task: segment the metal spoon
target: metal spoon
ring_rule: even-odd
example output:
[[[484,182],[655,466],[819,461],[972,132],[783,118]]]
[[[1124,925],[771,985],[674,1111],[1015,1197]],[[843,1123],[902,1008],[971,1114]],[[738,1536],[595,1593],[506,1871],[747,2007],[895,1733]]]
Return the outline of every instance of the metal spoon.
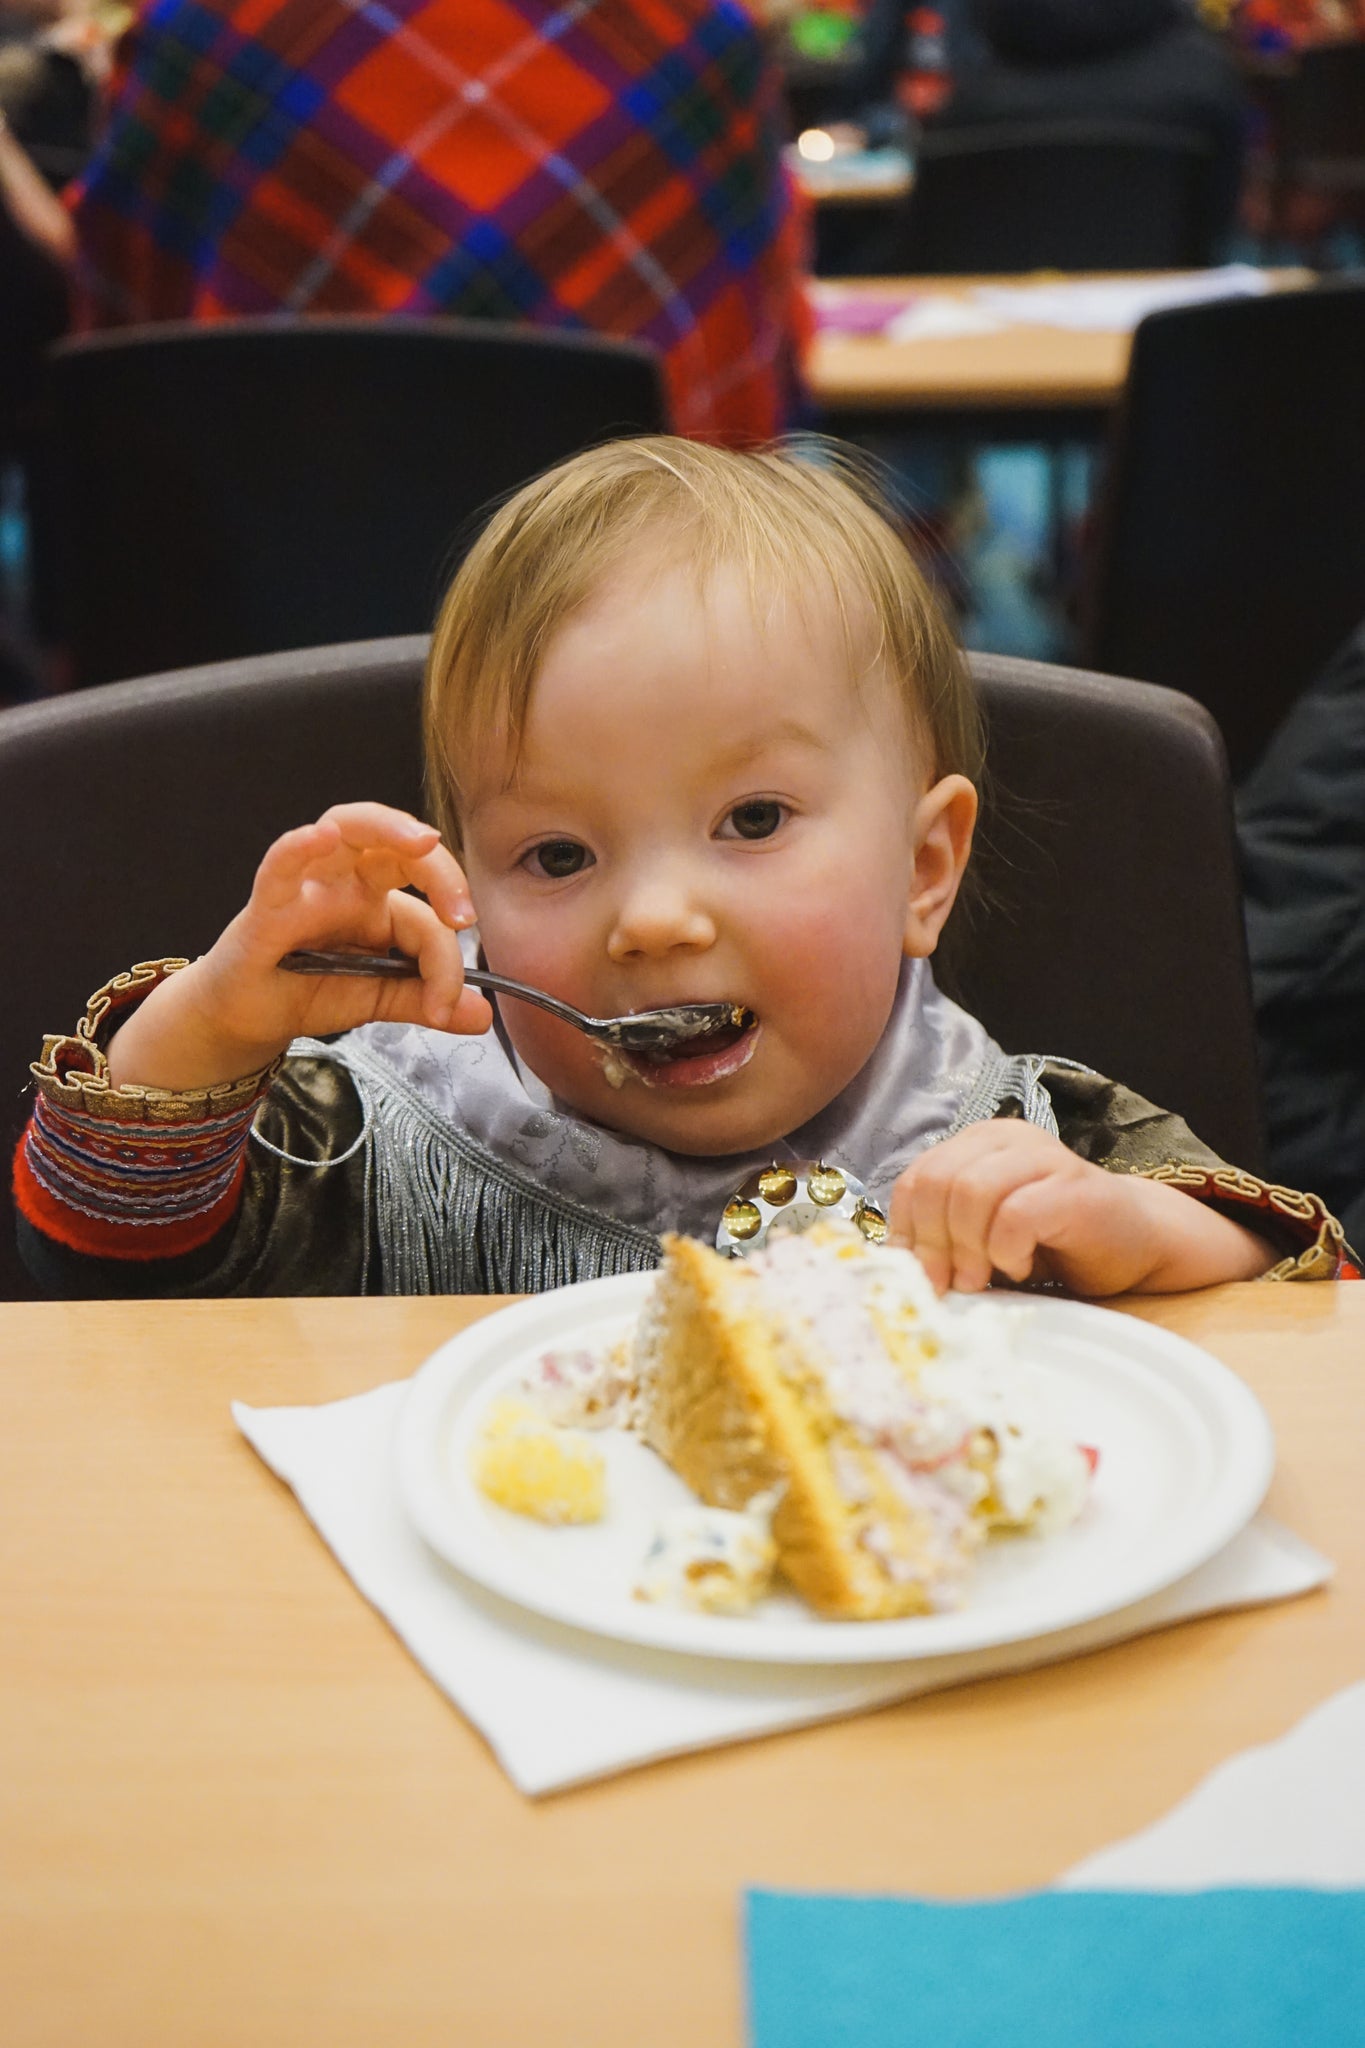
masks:
[[[541,1008],[599,1042],[623,1050],[641,1052],[667,1052],[686,1040],[711,1035],[729,1027],[746,1028],[755,1018],[744,1005],[722,1002],[698,1003],[645,1011],[626,1017],[603,1019],[591,1018],[566,1003],[509,978],[481,970],[465,968],[464,980],[472,986],[521,999]],[[282,970],[300,974],[414,979],[421,974],[417,961],[399,953],[380,954],[302,949],[287,953],[279,963]]]

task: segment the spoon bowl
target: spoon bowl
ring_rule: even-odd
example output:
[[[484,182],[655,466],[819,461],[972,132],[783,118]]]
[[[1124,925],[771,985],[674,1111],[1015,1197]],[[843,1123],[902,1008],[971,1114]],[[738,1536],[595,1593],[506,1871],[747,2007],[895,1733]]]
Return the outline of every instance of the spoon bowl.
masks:
[[[665,1054],[692,1040],[711,1037],[725,1030],[746,1030],[757,1020],[744,1005],[726,1002],[694,1003],[643,1011],[628,1016],[602,1019],[590,1017],[568,1004],[520,982],[480,969],[466,968],[464,979],[468,985],[530,1003],[565,1021],[599,1043],[628,1052]],[[279,964],[283,971],[306,975],[334,975],[369,978],[406,979],[420,978],[420,966],[412,957],[396,952],[377,954],[340,950],[299,949],[286,954]]]

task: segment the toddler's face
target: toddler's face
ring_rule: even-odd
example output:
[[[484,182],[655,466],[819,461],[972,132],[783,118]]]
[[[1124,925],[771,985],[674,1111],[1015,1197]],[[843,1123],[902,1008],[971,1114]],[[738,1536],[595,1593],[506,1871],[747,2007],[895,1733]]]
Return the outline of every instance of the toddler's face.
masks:
[[[518,1054],[560,1100],[582,1116],[680,1153],[710,1155],[764,1148],[819,1112],[866,1064],[890,1016],[903,951],[929,952],[941,921],[928,899],[955,889],[970,832],[970,785],[952,873],[943,870],[941,783],[928,795],[890,686],[855,684],[832,595],[777,604],[760,619],[738,573],[719,572],[702,595],[692,571],[645,556],[633,559],[554,636],[536,680],[516,768],[491,751],[465,780],[464,857],[489,965],[601,1016],[687,1002],[724,1000],[748,1006],[759,1021],[736,1042],[697,1041],[698,1049],[657,1066],[637,1055],[610,1061],[580,1034],[524,1004],[501,1002]]]

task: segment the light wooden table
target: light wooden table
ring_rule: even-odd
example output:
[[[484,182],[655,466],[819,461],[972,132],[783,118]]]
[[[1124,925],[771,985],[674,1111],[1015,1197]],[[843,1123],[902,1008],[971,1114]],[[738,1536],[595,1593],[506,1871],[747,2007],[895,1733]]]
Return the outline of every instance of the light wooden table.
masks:
[[[227,1403],[322,1402],[406,1373],[486,1304],[447,1301],[16,1305],[0,1308],[0,1507],[5,1675],[0,1698],[4,1814],[0,1868],[0,2035],[7,2048],[398,2048],[734,2048],[741,2038],[738,1894],[745,1883],[962,1894],[1045,1884],[1079,1857],[1154,1820],[1230,1753],[1271,1738],[1365,1669],[1365,1283],[1233,1288],[1143,1305],[1139,1312],[1203,1343],[1243,1374],[1266,1402],[1280,1438],[1272,1509],[1339,1564],[1334,1587],[1276,1609],[1203,1620],[1047,1671],[979,1684],[835,1725],[670,1763],[536,1804],[524,1800],[343,1575],[293,1502],[233,1430]]]
[[[837,429],[844,415],[977,413],[1051,418],[1073,415],[1078,426],[1092,425],[1118,401],[1126,378],[1132,336],[1127,332],[1090,332],[1020,324],[984,334],[892,342],[879,337],[818,332],[806,360],[805,377],[813,402]],[[1024,276],[843,279],[817,282],[815,290],[878,297],[894,294],[964,297],[978,284],[1011,287],[1038,281]],[[1312,281],[1306,270],[1274,272],[1275,287],[1286,290]]]
[[[1129,333],[1089,332],[1020,325],[984,334],[891,341],[882,337],[819,331],[806,360],[805,377],[812,399],[823,412],[1033,408],[1081,410],[1112,406],[1123,387],[1131,345]],[[815,291],[876,298],[896,294],[965,298],[977,284],[1024,285],[1026,277],[829,280]]]

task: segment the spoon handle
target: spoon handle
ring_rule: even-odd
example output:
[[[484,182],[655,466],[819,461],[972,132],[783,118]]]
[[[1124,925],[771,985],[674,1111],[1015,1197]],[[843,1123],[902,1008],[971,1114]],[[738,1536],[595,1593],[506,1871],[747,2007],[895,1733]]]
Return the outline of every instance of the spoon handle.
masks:
[[[286,954],[279,963],[282,969],[291,973],[395,979],[419,978],[420,968],[416,960],[400,953],[374,954],[359,952],[301,949]],[[488,991],[509,995],[537,1006],[590,1035],[598,1035],[600,1023],[565,1003],[519,982],[481,969],[465,968],[464,979],[467,984]]]
[[[358,951],[298,949],[287,953],[278,964],[283,971],[300,974],[396,979],[419,978],[420,965],[414,958],[398,953],[373,954]]]

